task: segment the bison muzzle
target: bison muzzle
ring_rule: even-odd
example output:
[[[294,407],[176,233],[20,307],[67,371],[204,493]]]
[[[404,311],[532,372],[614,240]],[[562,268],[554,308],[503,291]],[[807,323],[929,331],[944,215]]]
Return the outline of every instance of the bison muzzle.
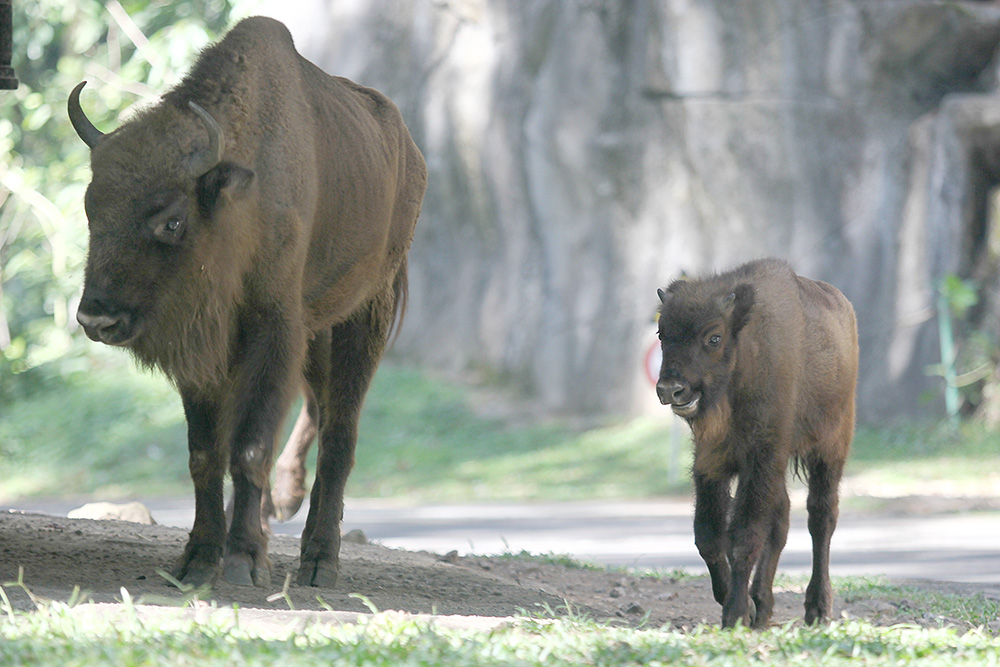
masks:
[[[407,255],[426,185],[426,166],[394,104],[377,91],[326,74],[299,55],[285,26],[268,18],[251,18],[238,23],[223,40],[203,52],[189,74],[159,101],[106,135],[94,126],[80,108],[81,83],[69,97],[69,116],[78,134],[91,149],[92,179],[85,196],[90,242],[78,320],[92,340],[127,348],[143,365],[160,368],[178,388],[187,420],[190,470],[195,489],[195,522],[173,574],[187,585],[210,583],[220,571],[233,584],[268,586],[270,578],[265,509],[270,503],[269,481],[276,438],[293,398],[301,392],[306,400],[303,433],[318,434],[320,448],[297,578],[298,584],[332,586],[337,579],[344,487],[354,460],[360,406],[392,330],[402,317],[407,291]],[[228,469],[233,481],[232,517],[227,521],[223,500],[223,478]]]
[[[658,330],[663,356],[656,390],[661,402],[687,421],[694,435],[695,543],[710,572],[714,597],[723,606],[722,625],[767,626],[773,610],[773,579],[788,532],[789,512],[786,472],[790,463],[808,480],[808,525],[813,545],[812,575],[805,596],[805,618],[810,624],[831,615],[832,597],[829,576],[829,545],[838,517],[838,488],[854,431],[855,392],[858,364],[858,345],[854,309],[838,290],[827,284],[797,276],[785,262],[773,259],[750,262],[727,273],[698,280],[679,280],[657,293],[661,301]],[[734,497],[730,491],[732,479],[738,479]]]

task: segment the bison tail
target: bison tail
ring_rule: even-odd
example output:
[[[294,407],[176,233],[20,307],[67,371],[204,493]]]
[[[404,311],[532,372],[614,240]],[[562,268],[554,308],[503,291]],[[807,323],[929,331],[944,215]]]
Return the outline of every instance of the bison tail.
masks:
[[[809,483],[809,468],[807,462],[804,457],[797,455],[793,456],[793,477],[805,483]]]
[[[400,330],[405,316],[408,298],[408,282],[407,259],[405,254],[396,273],[393,284],[393,309],[392,318],[387,333],[387,340],[389,345],[393,344],[398,336]]]

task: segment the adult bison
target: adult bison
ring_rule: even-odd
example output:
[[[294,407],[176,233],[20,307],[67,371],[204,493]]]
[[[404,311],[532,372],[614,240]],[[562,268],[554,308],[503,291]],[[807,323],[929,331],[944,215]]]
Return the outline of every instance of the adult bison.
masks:
[[[285,26],[273,20],[255,17],[238,23],[223,40],[203,52],[186,78],[154,105],[105,136],[81,111],[78,85],[69,98],[69,116],[78,134],[91,148],[92,179],[84,199],[90,228],[90,246],[78,319],[92,340],[129,349],[142,364],[161,368],[179,389],[186,416],[196,511],[190,538],[173,574],[183,582],[198,585],[215,579],[221,564],[227,582],[266,587],[271,576],[260,506],[271,468],[276,436],[294,396],[302,389],[316,407],[320,449],[308,520],[303,533],[298,583],[332,587],[337,578],[344,487],[353,461],[360,405],[407,294],[406,259],[426,184],[426,167],[395,106],[379,92],[326,74],[299,55]],[[233,513],[228,536],[223,503],[223,478],[228,466],[233,482]]]
[[[723,607],[722,625],[729,627],[739,622],[761,628],[769,622],[773,608],[772,583],[788,531],[789,500],[786,488],[786,471],[790,462],[808,478],[808,525],[813,544],[812,576],[805,595],[805,619],[811,623],[830,616],[832,600],[829,577],[829,546],[838,516],[838,486],[853,435],[858,354],[856,323],[852,306],[838,290],[827,284],[797,276],[785,262],[771,259],[751,262],[727,273],[699,280],[679,280],[658,292],[661,302],[658,331],[664,357],[656,390],[661,401],[689,423],[694,436],[695,542],[710,571],[714,597]],[[734,499],[729,492],[732,478],[738,478]]]

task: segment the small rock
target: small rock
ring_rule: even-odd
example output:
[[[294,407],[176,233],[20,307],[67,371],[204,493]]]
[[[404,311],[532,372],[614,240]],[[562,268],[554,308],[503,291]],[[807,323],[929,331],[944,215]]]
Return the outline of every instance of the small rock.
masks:
[[[355,529],[350,531],[342,536],[342,542],[365,545],[369,544],[369,541],[361,529]]]
[[[609,593],[609,597],[614,598],[620,598],[624,592],[622,588],[616,586],[616,587],[612,588]]]
[[[67,517],[73,519],[110,520],[125,521],[149,525],[157,525],[147,507],[139,502],[134,502],[119,504],[104,502],[86,504],[69,512]]]
[[[453,550],[438,559],[440,560],[438,561],[453,564],[459,564],[459,555],[457,550]]]
[[[646,613],[646,611],[642,605],[636,602],[632,602],[622,606],[620,609],[624,614],[629,615],[641,615]]]

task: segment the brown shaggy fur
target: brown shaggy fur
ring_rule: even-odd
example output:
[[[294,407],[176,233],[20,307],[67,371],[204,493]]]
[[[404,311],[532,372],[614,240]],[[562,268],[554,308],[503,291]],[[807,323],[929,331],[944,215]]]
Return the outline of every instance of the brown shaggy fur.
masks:
[[[179,389],[187,416],[191,474],[195,484],[196,515],[191,537],[175,570],[176,577],[195,586],[212,580],[220,570],[231,583],[269,585],[266,524],[260,507],[269,505],[268,482],[276,436],[295,393],[305,392],[309,409],[293,449],[305,435],[320,435],[319,467],[303,541],[298,583],[332,587],[337,577],[344,484],[353,462],[360,405],[389,337],[404,312],[407,291],[406,258],[426,184],[426,167],[394,104],[376,91],[326,74],[297,54],[287,29],[277,21],[257,17],[239,22],[220,43],[205,49],[185,79],[158,103],[104,136],[81,113],[78,88],[70,98],[70,118],[90,148],[93,178],[85,197],[91,238],[79,318],[92,339],[128,348],[143,365],[160,367]],[[223,512],[222,481],[227,468],[233,479],[233,512],[229,526]]]
[[[789,505],[785,477],[790,464],[803,471],[809,483],[809,529],[813,539],[813,570],[805,601],[807,622],[829,617],[831,606],[829,575],[829,545],[838,515],[838,486],[853,435],[858,354],[855,316],[849,301],[831,285],[796,276],[785,262],[771,259],[751,262],[729,272],[699,280],[678,280],[662,291],[659,328],[663,359],[657,390],[660,400],[689,422],[694,436],[695,536],[697,546],[711,573],[714,595],[723,608],[723,626],[739,622],[761,628],[768,623],[773,607],[772,583],[787,534]],[[735,499],[730,495],[730,483],[738,478]]]

